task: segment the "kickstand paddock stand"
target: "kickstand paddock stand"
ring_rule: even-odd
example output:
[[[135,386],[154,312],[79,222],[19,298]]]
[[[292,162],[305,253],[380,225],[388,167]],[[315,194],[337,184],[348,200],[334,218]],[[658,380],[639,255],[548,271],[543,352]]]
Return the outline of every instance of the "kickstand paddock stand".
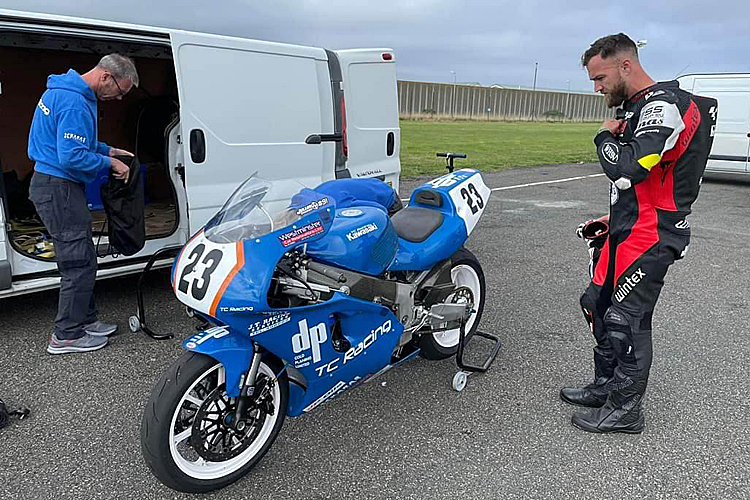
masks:
[[[155,263],[160,258],[171,255],[176,256],[183,246],[177,247],[166,247],[159,250],[153,254],[142,271],[137,284],[136,294],[137,296],[137,314],[129,318],[129,327],[132,332],[142,331],[155,340],[164,340],[173,338],[174,334],[159,334],[152,331],[146,324],[144,303],[143,296],[143,284],[145,276],[151,269]]]
[[[493,341],[493,346],[489,354],[481,366],[470,365],[464,362],[463,357],[465,348],[471,340],[466,338],[465,325],[465,321],[463,318],[460,323],[459,334],[459,341],[456,356],[456,363],[460,370],[455,375],[453,379],[453,388],[457,391],[462,391],[466,384],[468,375],[472,373],[485,373],[490,367],[496,358],[501,347],[500,339],[496,336],[484,332],[476,331],[474,335]]]

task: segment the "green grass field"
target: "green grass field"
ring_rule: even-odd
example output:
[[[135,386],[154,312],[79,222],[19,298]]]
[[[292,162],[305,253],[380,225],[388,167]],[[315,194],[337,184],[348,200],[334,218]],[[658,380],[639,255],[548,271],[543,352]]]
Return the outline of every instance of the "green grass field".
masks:
[[[508,122],[454,121],[426,121],[402,120],[400,124],[401,130],[401,154],[402,176],[407,178],[422,174],[445,174],[444,160],[435,157],[435,153],[448,151],[466,153],[469,158],[455,162],[459,168],[463,166],[492,170],[535,165],[586,162],[596,162],[596,154],[592,139],[599,127],[599,123]]]

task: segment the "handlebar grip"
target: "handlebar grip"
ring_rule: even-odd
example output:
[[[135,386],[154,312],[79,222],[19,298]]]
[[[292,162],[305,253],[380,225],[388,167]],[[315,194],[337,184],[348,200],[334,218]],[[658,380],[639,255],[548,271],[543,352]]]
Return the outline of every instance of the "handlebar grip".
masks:
[[[454,156],[452,157],[457,158],[467,158],[467,156],[466,154],[456,153],[452,155]]]
[[[447,157],[448,155],[448,153],[437,153],[436,156],[439,157]]]
[[[307,268],[331,279],[339,283],[344,283],[348,280],[345,275],[327,267],[327,266],[312,261],[308,261]]]

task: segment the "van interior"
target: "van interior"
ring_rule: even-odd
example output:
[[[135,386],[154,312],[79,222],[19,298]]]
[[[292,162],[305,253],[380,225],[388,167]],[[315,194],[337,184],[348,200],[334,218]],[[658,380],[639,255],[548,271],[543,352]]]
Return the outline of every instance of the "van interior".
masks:
[[[144,178],[146,234],[147,240],[171,235],[179,225],[175,188],[169,169],[167,139],[178,124],[179,115],[178,94],[172,53],[168,43],[162,46],[68,36],[14,32],[2,32],[0,39],[0,163],[2,174],[0,181],[0,195],[5,201],[6,218],[9,222],[9,238],[15,251],[39,260],[54,260],[54,248],[48,234],[27,195],[33,172],[33,163],[27,156],[28,133],[37,103],[45,89],[48,75],[65,73],[70,67],[82,74],[94,67],[103,55],[115,52],[134,58],[141,84],[122,99],[98,103],[99,139],[109,145],[130,151],[138,156]],[[103,244],[96,251],[106,253],[106,230],[104,213],[98,198],[99,184],[104,181],[104,176],[87,187],[87,198],[93,218],[94,240]]]

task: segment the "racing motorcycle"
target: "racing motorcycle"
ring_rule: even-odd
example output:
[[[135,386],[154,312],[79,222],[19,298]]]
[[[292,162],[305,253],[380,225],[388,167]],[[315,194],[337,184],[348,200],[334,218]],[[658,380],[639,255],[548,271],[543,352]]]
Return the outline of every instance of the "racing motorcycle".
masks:
[[[463,246],[487,207],[491,192],[476,169],[463,169],[446,174],[414,190],[407,206],[390,217],[383,207],[364,200],[338,207],[334,197],[282,181],[267,182],[254,176],[242,183],[218,213],[183,247],[172,268],[172,285],[178,300],[215,325],[190,337],[183,343],[187,352],[168,369],[153,389],[142,419],[141,442],[145,461],[157,478],[172,489],[189,492],[204,492],[224,487],[245,475],[268,451],[286,418],[307,413],[348,390],[419,354],[434,361],[456,355],[458,363],[465,341],[475,334],[485,305],[485,277],[477,258]],[[466,382],[466,372],[459,372],[453,386],[459,391]],[[483,368],[473,367],[472,371],[485,371],[498,351],[499,340]]]

